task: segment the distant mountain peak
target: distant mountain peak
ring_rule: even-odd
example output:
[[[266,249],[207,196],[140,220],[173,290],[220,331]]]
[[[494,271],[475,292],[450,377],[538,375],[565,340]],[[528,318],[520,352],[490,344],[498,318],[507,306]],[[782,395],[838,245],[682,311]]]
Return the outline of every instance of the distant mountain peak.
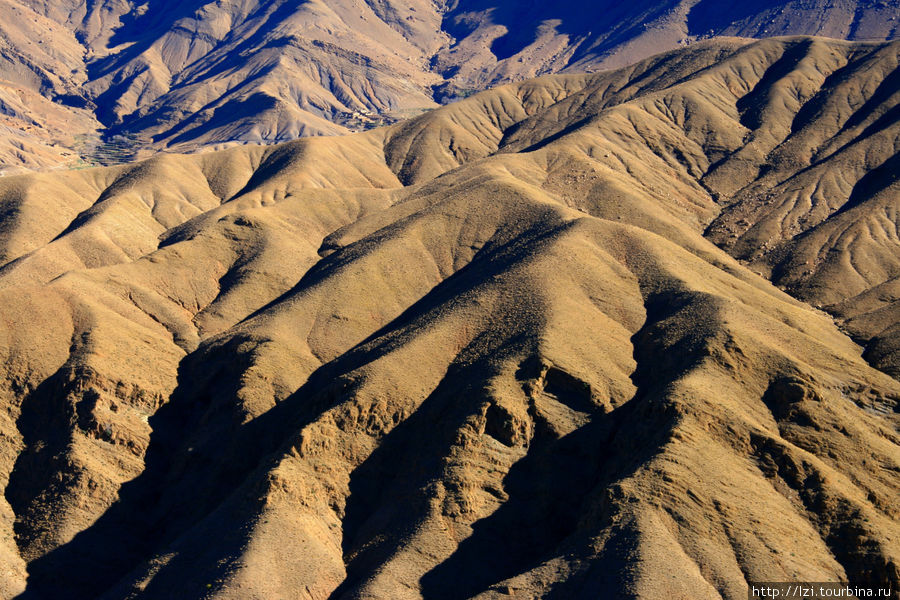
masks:
[[[62,149],[92,163],[94,157],[72,138],[73,130],[99,147],[116,134],[147,141],[138,150],[141,155],[164,149],[186,151],[237,143],[273,143],[302,136],[344,133],[398,120],[498,84],[556,72],[590,72],[624,66],[659,52],[715,36],[764,37],[801,34],[856,40],[885,40],[897,37],[900,9],[896,3],[867,0],[837,3],[824,0],[786,2],[752,1],[737,4],[706,0],[617,2],[477,0],[434,2],[424,0],[227,2],[200,0],[194,2],[105,0],[96,3],[11,0],[1,9],[9,60],[0,64],[0,80],[23,90],[15,93],[63,99],[54,110],[38,99],[32,109],[7,121],[34,151],[0,146],[1,169],[67,164]],[[0,97],[13,104],[12,92],[0,86]]]

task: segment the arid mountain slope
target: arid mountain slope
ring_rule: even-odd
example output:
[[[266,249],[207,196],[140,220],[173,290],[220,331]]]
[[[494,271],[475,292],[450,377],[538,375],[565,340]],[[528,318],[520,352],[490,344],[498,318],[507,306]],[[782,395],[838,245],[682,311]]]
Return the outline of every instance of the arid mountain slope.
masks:
[[[711,36],[765,37],[795,33],[851,39],[892,39],[897,36],[900,7],[895,2],[859,1],[743,2],[740,6],[707,0],[632,2],[565,0],[549,3],[491,0],[427,1],[423,0],[249,1],[192,2],[107,0],[91,3],[4,0],[0,5],[5,60],[0,61],[0,80],[52,100],[74,116],[63,130],[61,115],[41,113],[40,107],[16,116],[19,130],[31,126],[28,138],[105,165],[136,155],[165,148],[184,151],[239,142],[279,142],[303,136],[344,133],[403,118],[491,86],[554,72],[588,72],[627,64]],[[53,162],[49,156],[30,158],[31,147],[0,155],[7,170],[17,165],[45,166]],[[80,134],[76,144],[71,139],[72,130]]]
[[[897,183],[889,171],[897,141],[895,79],[900,44],[856,44],[809,37],[755,42],[706,42],[601,75],[552,75],[491,90],[408,121],[364,133],[185,156],[161,156],[129,166],[4,178],[0,183],[0,285],[1,433],[3,595],[25,598],[498,598],[746,598],[746,580],[900,582],[900,382],[870,365],[830,315],[783,292],[766,278],[836,313],[848,302],[896,327],[879,303],[897,277]],[[897,354],[878,346],[880,329],[867,353],[877,367],[896,374]],[[842,246],[826,231],[867,230]],[[827,263],[798,263],[817,244]]]
[[[76,134],[88,135],[102,126],[84,104],[82,87],[88,79],[85,62],[85,50],[69,27],[33,11],[16,0],[3,0],[0,4],[0,175],[22,167],[43,168],[76,163],[81,140],[76,138]]]

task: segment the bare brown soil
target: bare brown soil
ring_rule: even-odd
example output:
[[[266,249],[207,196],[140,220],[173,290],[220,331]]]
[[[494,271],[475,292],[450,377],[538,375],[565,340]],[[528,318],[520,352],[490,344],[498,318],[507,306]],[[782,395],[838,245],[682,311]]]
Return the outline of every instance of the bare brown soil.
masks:
[[[165,155],[126,166],[0,178],[0,485],[0,596],[28,598],[550,598],[745,599],[747,580],[849,581],[900,584],[900,388],[897,378],[898,187],[897,44],[863,44],[799,37],[706,42],[603,74],[550,76],[496,88],[408,121],[358,134],[183,156]]]
[[[215,0],[96,0],[0,0],[0,116],[13,134],[0,136],[0,173],[62,166],[123,164],[162,150],[186,152],[250,143],[278,143],[306,136],[345,134],[403,120],[444,103],[499,85],[557,72],[576,73],[623,67],[655,54],[717,36],[756,38],[802,34],[854,40],[889,40],[898,37],[900,6],[896,1],[854,0],[752,1],[725,3],[715,0],[521,2],[517,0],[311,0]]]

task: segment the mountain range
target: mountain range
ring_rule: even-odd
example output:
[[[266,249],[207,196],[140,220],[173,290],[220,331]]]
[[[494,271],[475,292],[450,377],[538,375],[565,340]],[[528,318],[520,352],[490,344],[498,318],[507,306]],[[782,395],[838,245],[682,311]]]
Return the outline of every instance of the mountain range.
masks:
[[[900,588],[900,173],[900,44],[799,37],[707,39],[609,71],[550,75],[508,83],[403,121],[357,133],[149,159],[119,166],[0,177],[0,519],[0,596],[27,599],[218,598],[604,598],[744,600],[748,581],[843,581]],[[300,55],[318,56],[306,98],[345,89],[344,108],[364,97],[397,111],[432,101],[427,89],[467,89],[479,58],[463,54],[470,36],[491,36],[496,71],[477,66],[481,84],[514,77],[517,58],[568,37],[559,66],[615,60],[609,36],[548,24],[543,5],[518,5],[521,21],[541,24],[541,36],[496,35],[511,13],[475,5],[365,4],[376,15],[344,29],[321,2],[255,16],[255,3],[223,2],[150,11],[119,30],[90,14],[46,8],[46,23],[78,23],[75,41],[119,50],[100,57],[78,86],[121,127],[193,139],[245,123],[243,107],[301,79],[272,75],[272,64],[294,69]],[[700,1],[687,14],[688,32],[780,33],[779,9],[818,3],[746,3],[742,20]],[[430,61],[382,71],[370,60],[304,34],[288,44],[289,23],[317,23],[331,35],[409,44]],[[854,15],[852,36],[892,22],[865,16],[896,5],[830,2],[828,9]],[[240,23],[270,23],[229,47]],[[184,120],[178,101],[198,115],[212,101],[208,120]],[[294,97],[271,111],[304,111],[321,119]],[[457,42],[436,41],[434,17]],[[198,101],[199,80],[222,84]],[[687,2],[657,13],[678,16]],[[214,62],[236,52],[241,63]]]
[[[0,112],[4,134],[0,147],[2,171],[97,164],[120,164],[161,150],[188,151],[246,143],[274,143],[304,136],[346,133],[397,121],[484,89],[545,74],[591,72],[624,66],[654,54],[716,36],[762,37],[803,34],[855,40],[889,40],[897,37],[900,9],[896,2],[879,0],[799,0],[783,3],[755,0],[734,5],[707,0],[613,2],[473,0],[289,0],[95,1],[2,0],[0,10]]]

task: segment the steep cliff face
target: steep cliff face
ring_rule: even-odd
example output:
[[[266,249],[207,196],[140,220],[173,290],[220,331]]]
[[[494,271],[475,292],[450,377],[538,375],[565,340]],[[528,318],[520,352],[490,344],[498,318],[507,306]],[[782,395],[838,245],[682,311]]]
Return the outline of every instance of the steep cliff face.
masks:
[[[302,136],[347,133],[406,118],[446,102],[503,83],[555,72],[588,72],[627,65],[651,55],[712,36],[765,37],[798,33],[848,39],[889,39],[896,38],[900,7],[891,2],[747,2],[737,6],[710,1],[652,2],[590,2],[567,0],[551,3],[472,0],[437,2],[423,0],[255,1],[184,2],[107,0],[94,3],[5,0],[0,6],[6,50],[0,77],[16,90],[54,102],[60,115],[40,106],[16,114],[9,124],[26,140],[0,157],[5,168],[70,163],[78,157],[103,165],[166,148],[184,151],[224,144],[286,141]]]
[[[2,596],[29,598],[490,598],[508,596],[744,599],[747,580],[887,582],[900,588],[900,390],[890,329],[899,326],[890,292],[898,271],[895,89],[899,44],[866,44],[791,38],[754,42],[705,42],[621,69],[592,75],[555,75],[496,88],[408,121],[358,134],[184,156],[163,155],[135,165],[0,179],[0,401]],[[834,315],[793,298],[770,281]]]

